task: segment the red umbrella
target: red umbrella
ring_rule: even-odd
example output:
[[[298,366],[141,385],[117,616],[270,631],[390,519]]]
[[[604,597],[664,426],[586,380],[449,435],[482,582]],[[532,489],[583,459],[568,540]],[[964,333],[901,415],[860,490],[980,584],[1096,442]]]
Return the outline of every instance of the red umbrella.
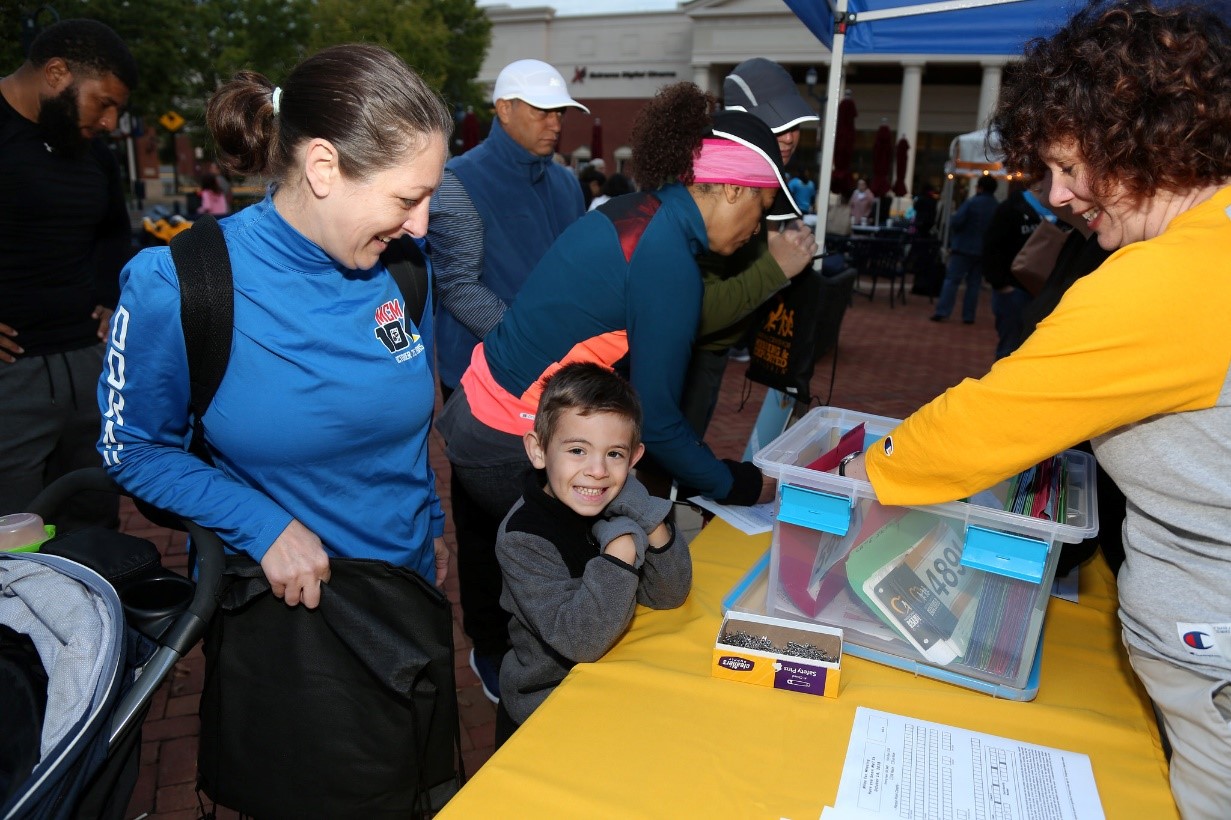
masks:
[[[472,110],[468,109],[463,118],[461,124],[461,152],[464,153],[478,145],[480,128],[478,119]]]
[[[603,141],[601,119],[596,117],[593,124],[590,147],[592,161],[593,159],[603,159]]]
[[[833,169],[831,183],[831,192],[839,194],[848,194],[853,188],[851,169],[854,155],[856,106],[853,100],[848,96],[838,104],[834,142]]]
[[[894,194],[899,197],[903,197],[907,194],[908,190],[905,180],[909,150],[909,143],[904,135],[899,140],[896,147],[896,178],[892,188]]]
[[[891,187],[889,176],[892,162],[893,146],[890,128],[887,124],[882,124],[878,129],[875,136],[873,147],[873,172],[869,186],[874,195],[879,198],[888,193]]]

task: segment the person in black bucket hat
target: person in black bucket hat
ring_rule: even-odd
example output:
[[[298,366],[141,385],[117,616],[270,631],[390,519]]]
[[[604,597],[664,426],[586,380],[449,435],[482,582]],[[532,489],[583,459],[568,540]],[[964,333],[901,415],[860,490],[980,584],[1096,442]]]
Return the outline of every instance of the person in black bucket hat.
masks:
[[[744,345],[754,322],[756,309],[810,266],[817,252],[817,243],[810,229],[798,220],[800,211],[787,192],[781,193],[766,218],[771,224],[752,242],[728,258],[709,253],[701,261],[705,287],[702,317],[687,375],[682,405],[686,417],[699,436],[704,436],[718,399],[728,358],[749,361]],[[767,127],[784,170],[798,145],[801,124],[819,121],[819,117],[801,97],[789,73],[779,64],[759,56],[740,63],[723,81],[725,111],[750,114]]]
[[[789,195],[784,164],[776,136],[763,120],[731,108],[714,114],[713,124],[708,131],[708,136],[731,141],[741,145],[755,153],[774,174],[779,187],[772,205],[766,215],[767,220],[791,220],[802,216],[802,211]]]

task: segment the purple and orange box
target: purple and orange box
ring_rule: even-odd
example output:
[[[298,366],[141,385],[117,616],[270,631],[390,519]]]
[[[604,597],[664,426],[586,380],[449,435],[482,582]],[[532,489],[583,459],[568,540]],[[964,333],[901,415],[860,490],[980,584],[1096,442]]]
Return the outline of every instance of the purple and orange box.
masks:
[[[841,667],[843,633],[840,629],[746,612],[729,611],[725,617],[715,644],[711,672],[713,677],[809,694],[836,697],[838,693]],[[766,641],[775,648],[769,650],[732,645],[722,642],[723,636],[742,635]],[[818,650],[808,653],[819,655],[825,659],[799,656],[782,651],[790,643]]]

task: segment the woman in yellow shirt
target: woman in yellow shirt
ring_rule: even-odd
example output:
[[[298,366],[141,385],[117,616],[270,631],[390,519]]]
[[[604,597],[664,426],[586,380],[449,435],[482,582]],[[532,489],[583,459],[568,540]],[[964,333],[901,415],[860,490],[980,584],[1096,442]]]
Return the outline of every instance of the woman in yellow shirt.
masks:
[[[1123,528],[1126,559],[1118,577],[1124,641],[1134,668],[1158,708],[1172,746],[1171,785],[1184,817],[1231,818],[1231,318],[1231,25],[1208,5],[1154,7],[1141,0],[1096,3],[1077,14],[1050,39],[1033,41],[1005,80],[992,126],[1000,131],[1008,165],[1035,177],[1051,170],[1050,203],[1083,216],[1103,248],[1115,251],[1097,271],[1077,282],[1023,346],[979,380],[966,380],[923,407],[846,468],[846,475],[867,478],[884,504],[944,503],[977,492],[1078,442],[1091,438],[1098,461],[1124,490],[1128,504]]]

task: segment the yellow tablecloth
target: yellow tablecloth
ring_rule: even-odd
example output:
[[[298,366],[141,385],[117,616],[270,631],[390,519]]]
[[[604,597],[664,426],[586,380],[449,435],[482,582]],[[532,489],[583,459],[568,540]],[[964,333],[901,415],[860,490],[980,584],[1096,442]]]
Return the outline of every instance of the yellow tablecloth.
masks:
[[[855,709],[864,706],[1089,755],[1107,818],[1176,818],[1167,782],[1166,766],[1148,702],[1131,672],[1119,639],[1112,576],[1101,558],[1081,569],[1080,605],[1052,598],[1046,620],[1040,690],[1032,703],[1003,700],[849,656],[844,659],[839,698],[830,699],[710,678],[711,649],[721,623],[721,600],[769,545],[769,536],[749,537],[716,520],[693,542],[694,590],[683,608],[659,612],[639,608],[629,632],[599,663],[581,664],[445,808],[444,818],[664,818],[705,817],[814,819],[835,800]]]

